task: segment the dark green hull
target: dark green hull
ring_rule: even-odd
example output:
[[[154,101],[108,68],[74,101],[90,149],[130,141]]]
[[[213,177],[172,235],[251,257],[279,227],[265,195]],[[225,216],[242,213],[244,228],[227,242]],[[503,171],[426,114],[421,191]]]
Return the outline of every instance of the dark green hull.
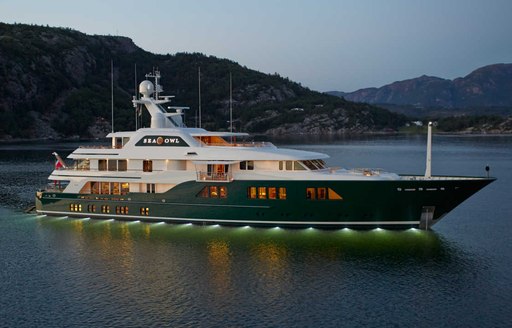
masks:
[[[244,225],[337,228],[343,227],[362,228],[429,228],[450,211],[466,199],[494,180],[494,178],[437,178],[430,180],[365,181],[235,181],[227,183],[219,182],[200,182],[192,181],[180,184],[164,194],[138,193],[130,193],[126,195],[85,195],[45,192],[40,192],[36,198],[36,209],[38,213],[50,215],[66,215],[72,217],[111,218],[126,220],[184,222],[204,224]],[[251,199],[248,195],[248,187],[269,187],[286,188],[286,199]],[[331,188],[343,199],[307,199],[305,190],[310,187]],[[200,197],[202,188],[210,186],[226,186],[227,194],[225,198]],[[109,211],[103,211],[108,205]]]

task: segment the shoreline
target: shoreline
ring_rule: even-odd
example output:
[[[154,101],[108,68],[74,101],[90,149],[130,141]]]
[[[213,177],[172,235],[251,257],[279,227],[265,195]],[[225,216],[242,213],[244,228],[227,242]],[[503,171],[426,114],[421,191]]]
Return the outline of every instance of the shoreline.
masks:
[[[323,137],[327,138],[338,137],[358,137],[379,136],[408,135],[412,136],[417,135],[421,136],[427,133],[420,132],[402,132],[398,131],[390,132],[375,131],[377,132],[353,133],[333,133],[327,134],[305,133],[297,133],[280,135],[261,133],[252,133],[249,135],[253,137],[276,138],[289,138],[314,137],[318,138]],[[36,142],[41,143],[60,143],[83,142],[100,142],[105,140],[108,138],[79,138],[75,137],[52,138],[14,138],[0,139],[0,144],[19,144]],[[434,135],[447,136],[457,136],[480,137],[508,137],[512,136],[512,132],[501,132],[497,133],[491,132],[481,132],[477,133],[465,132],[446,132],[438,131],[433,133]]]

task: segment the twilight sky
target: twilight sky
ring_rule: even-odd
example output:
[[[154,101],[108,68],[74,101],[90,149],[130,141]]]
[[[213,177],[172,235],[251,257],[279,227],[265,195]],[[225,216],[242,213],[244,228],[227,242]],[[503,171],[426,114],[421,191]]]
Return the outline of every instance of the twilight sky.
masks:
[[[197,52],[233,60],[250,68],[267,73],[277,73],[318,91],[352,91],[366,87],[378,87],[395,81],[417,77],[424,74],[451,79],[464,76],[480,66],[497,63],[512,63],[512,0],[253,0],[154,0],[150,1],[106,0],[73,1],[67,0],[0,0],[0,21],[67,27],[89,34],[116,35],[128,36],[141,48],[156,53]]]

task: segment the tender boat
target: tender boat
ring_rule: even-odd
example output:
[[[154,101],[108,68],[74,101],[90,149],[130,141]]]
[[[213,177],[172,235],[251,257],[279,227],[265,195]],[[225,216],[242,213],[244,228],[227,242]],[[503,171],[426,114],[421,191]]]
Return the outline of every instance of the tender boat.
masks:
[[[155,83],[145,79],[139,86],[140,98],[133,98],[134,106],[144,107],[151,116],[151,127],[128,132],[114,132],[107,135],[111,142],[110,146],[80,147],[67,156],[75,163],[69,167],[57,154],[57,166],[49,177],[49,187],[36,193],[36,213],[52,216],[87,217],[93,218],[207,224],[293,227],[350,228],[414,228],[429,229],[455,207],[495,179],[490,177],[431,176],[430,171],[430,126],[426,175],[400,175],[373,169],[349,169],[328,167],[324,160],[329,156],[321,153],[279,148],[268,142],[247,142],[247,133],[212,132],[199,128],[189,128],[184,125],[182,107],[163,107],[173,98],[159,95],[162,89],[158,82],[160,75],[155,74]]]

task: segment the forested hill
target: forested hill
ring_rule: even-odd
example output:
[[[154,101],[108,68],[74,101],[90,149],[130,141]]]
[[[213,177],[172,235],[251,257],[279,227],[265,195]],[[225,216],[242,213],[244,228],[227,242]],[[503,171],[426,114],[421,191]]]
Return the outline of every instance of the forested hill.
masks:
[[[163,94],[176,96],[173,105],[190,107],[186,114],[187,126],[195,126],[195,116],[198,106],[198,67],[201,71],[202,115],[203,127],[214,130],[229,128],[229,75],[231,71],[233,83],[233,113],[235,129],[260,133],[356,133],[394,130],[404,124],[404,117],[370,105],[353,103],[346,100],[312,91],[276,74],[270,75],[251,70],[232,61],[194,53],[184,53],[161,55],[149,53],[135,45],[131,39],[118,36],[87,35],[70,29],[17,24],[0,24],[0,139],[90,137],[100,137],[110,130],[111,105],[110,86],[111,59],[114,64],[114,93],[115,131],[134,129],[134,111],[131,101],[134,91],[134,68],[136,64],[139,83],[145,74],[158,67],[162,75]]]

